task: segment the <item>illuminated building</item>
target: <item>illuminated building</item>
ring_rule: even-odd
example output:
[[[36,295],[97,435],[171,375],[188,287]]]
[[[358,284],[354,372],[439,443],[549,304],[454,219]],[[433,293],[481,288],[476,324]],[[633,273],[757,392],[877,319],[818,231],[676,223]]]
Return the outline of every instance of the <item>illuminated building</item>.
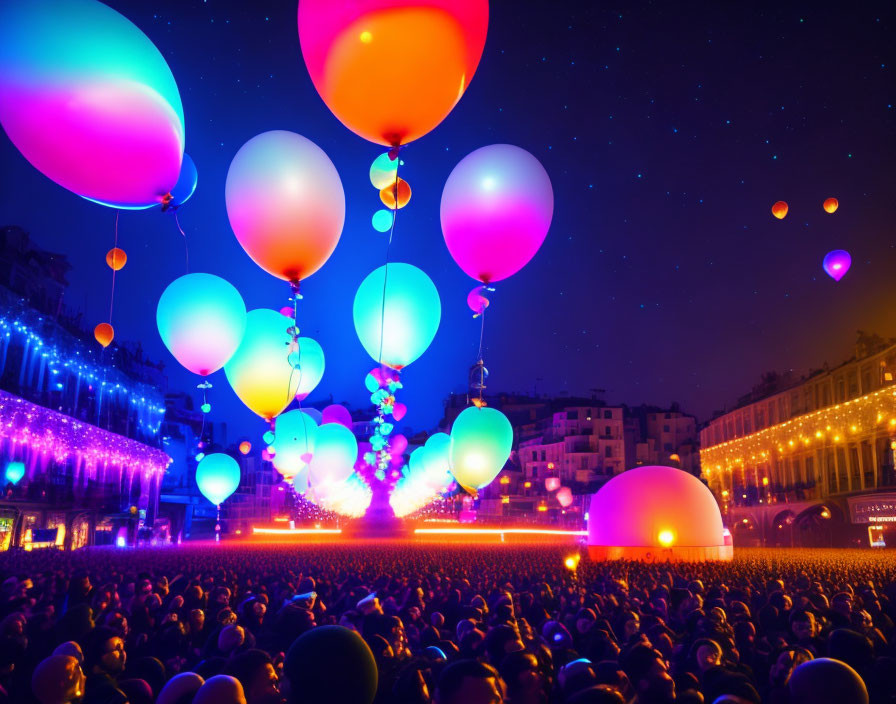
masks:
[[[7,476],[0,503],[0,548],[50,546],[70,548],[97,543],[133,542],[139,534],[164,528],[157,515],[160,483],[170,460],[161,448],[160,428],[165,411],[161,388],[165,383],[160,366],[145,359],[139,345],[115,344],[102,353],[80,319],[61,305],[69,266],[64,256],[36,248],[21,228],[0,228],[0,468]],[[13,476],[8,470],[11,464],[21,470]]]
[[[781,542],[767,532],[786,529],[808,512],[819,517],[822,503],[825,511],[833,510],[832,521],[859,523],[852,505],[861,497],[874,496],[896,504],[896,493],[883,491],[895,485],[893,444],[896,440],[896,347],[866,335],[857,347],[857,357],[832,369],[817,370],[799,381],[769,375],[738,407],[711,420],[701,432],[700,459],[703,474],[725,510],[748,519],[746,527],[763,543]],[[757,507],[765,507],[764,513],[786,516],[786,521],[769,519],[767,527]],[[791,514],[785,514],[783,503],[793,507]]]
[[[698,478],[680,469],[660,466],[645,466],[632,469],[611,479],[592,497],[589,509],[588,534],[589,554],[593,560],[622,559],[653,561],[680,561],[731,560],[734,551],[727,541],[719,508],[712,494]]]

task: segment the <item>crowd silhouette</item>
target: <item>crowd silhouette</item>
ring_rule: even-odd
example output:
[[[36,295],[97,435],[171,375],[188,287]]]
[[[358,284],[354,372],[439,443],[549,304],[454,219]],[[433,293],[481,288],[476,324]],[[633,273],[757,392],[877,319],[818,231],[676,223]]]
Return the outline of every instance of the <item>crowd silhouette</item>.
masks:
[[[501,704],[683,703],[874,704],[896,701],[894,625],[896,618],[896,563],[887,551],[739,551],[732,563],[592,563],[585,556],[574,571],[563,565],[573,547],[544,545],[445,545],[360,542],[314,545],[185,545],[181,547],[8,553],[0,557],[0,702],[112,704]]]

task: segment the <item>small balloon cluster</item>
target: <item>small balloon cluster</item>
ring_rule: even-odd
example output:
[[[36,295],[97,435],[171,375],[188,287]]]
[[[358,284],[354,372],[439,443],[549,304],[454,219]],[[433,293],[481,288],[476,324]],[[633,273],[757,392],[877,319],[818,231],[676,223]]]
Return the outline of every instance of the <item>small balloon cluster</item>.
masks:
[[[838,282],[845,276],[851,265],[851,256],[846,250],[838,249],[827,253],[823,259],[822,265],[825,273]],[[782,220],[786,217],[789,211],[789,207],[787,201],[776,201],[770,210],[775,218]],[[822,208],[827,214],[834,214],[839,208],[838,198],[830,197],[823,201]]]
[[[373,432],[368,439],[371,449],[364,457],[364,461],[374,468],[374,475],[378,481],[386,481],[386,474],[392,463],[390,437],[394,430],[394,421],[403,420],[408,408],[396,400],[395,393],[402,388],[399,371],[386,367],[376,367],[365,377],[365,386],[371,393],[370,399],[376,410],[376,415],[373,420]]]
[[[376,211],[372,218],[372,226],[378,232],[383,233],[391,231],[394,225],[396,215],[396,211],[406,206],[410,200],[411,192],[409,184],[403,179],[398,176],[398,167],[405,163],[398,158],[398,148],[382,154],[376,158],[370,168],[369,175],[371,183],[379,192],[380,199],[385,208]]]
[[[444,433],[435,433],[427,439],[426,443],[412,452],[408,462],[390,497],[390,504],[397,517],[404,517],[416,512],[449,490],[455,480],[449,471],[450,459],[450,436]]]

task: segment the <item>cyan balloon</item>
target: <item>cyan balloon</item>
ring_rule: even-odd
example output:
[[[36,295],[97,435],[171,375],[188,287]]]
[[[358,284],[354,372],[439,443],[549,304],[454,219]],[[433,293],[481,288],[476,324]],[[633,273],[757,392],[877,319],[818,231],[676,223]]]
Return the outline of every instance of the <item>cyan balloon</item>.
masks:
[[[224,368],[227,379],[236,394],[249,409],[268,421],[280,414],[294,398],[298,390],[299,376],[289,362],[288,346],[292,339],[287,330],[294,325],[294,321],[273,310],[256,308],[247,314],[246,330],[241,343]]]
[[[157,326],[163,342],[179,363],[192,372],[204,376],[213,373],[225,365],[239,347],[245,333],[247,321],[246,307],[240,294],[229,282],[215,275],[203,273],[192,273],[178,278],[167,287],[160,298],[157,309]]]
[[[7,465],[5,471],[5,477],[6,481],[15,485],[25,476],[25,466],[23,462],[19,461],[10,461]]]
[[[485,487],[497,476],[510,456],[513,438],[513,428],[504,414],[494,408],[470,406],[459,414],[455,420],[451,430],[450,461],[450,470],[458,483],[467,488],[478,489]]]
[[[198,184],[198,173],[195,164],[192,159],[188,154],[184,153],[179,177],[177,182],[170,192],[171,196],[170,206],[175,207],[179,207],[189,200],[195,191]]]
[[[353,433],[345,427],[337,423],[326,423],[318,428],[316,437],[314,454],[310,466],[310,479],[315,486],[337,484],[345,480],[352,474],[358,453],[358,443]]]
[[[274,440],[271,444],[275,454],[272,459],[272,463],[277,471],[286,478],[293,477],[302,471],[308,464],[314,452],[317,430],[317,425],[312,417],[300,410],[296,409],[284,413],[276,418],[274,432]]]
[[[296,373],[300,378],[296,398],[301,401],[305,399],[319,385],[325,370],[325,358],[323,350],[319,343],[311,338],[301,336],[298,340],[299,347],[298,366]]]
[[[214,505],[219,505],[229,498],[238,487],[240,482],[240,469],[237,461],[225,453],[213,453],[205,456],[198,464],[196,471],[196,483],[201,493]]]
[[[428,438],[424,446],[426,452],[424,456],[425,477],[428,484],[435,489],[442,489],[451,483],[452,479],[449,471],[451,439],[448,434],[439,432],[434,434]]]
[[[425,446],[421,446],[411,451],[408,462],[408,475],[409,479],[422,481],[425,476],[426,471],[425,460],[426,450]]]
[[[356,292],[353,308],[354,323],[358,337],[368,354],[376,361],[399,371],[417,359],[430,345],[439,327],[441,307],[438,291],[429,277],[417,267],[404,263],[389,263],[375,270],[364,279]]]
[[[95,0],[11,1],[0,2],[0,122],[15,146],[34,167],[63,187],[85,198],[116,208],[145,208],[160,204],[175,185],[180,174],[185,138],[183,110],[176,82],[161,53],[138,27],[110,7]]]

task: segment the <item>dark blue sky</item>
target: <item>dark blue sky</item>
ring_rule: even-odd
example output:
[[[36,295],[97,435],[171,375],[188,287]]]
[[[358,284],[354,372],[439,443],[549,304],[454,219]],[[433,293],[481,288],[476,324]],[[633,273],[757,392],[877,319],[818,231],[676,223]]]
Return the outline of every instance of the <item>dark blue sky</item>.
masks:
[[[893,3],[701,3],[503,2],[492,2],[488,39],[480,66],[466,94],[443,125],[405,150],[403,175],[414,189],[411,204],[400,213],[391,258],[423,267],[439,288],[443,307],[442,327],[429,351],[406,370],[402,399],[411,407],[405,422],[414,429],[428,429],[440,418],[446,393],[464,389],[478,341],[478,326],[464,304],[473,282],[451,260],[441,235],[437,212],[442,186],[454,164],[475,148],[497,142],[517,143],[540,159],[552,178],[556,200],[553,227],[534,261],[493,293],[486,332],[486,360],[494,390],[584,393],[602,387],[609,401],[666,404],[675,400],[702,419],[748,390],[764,370],[805,369],[848,357],[858,327],[896,336],[896,236],[894,9]],[[324,346],[328,370],[312,400],[329,394],[359,406],[368,403],[362,380],[372,364],[354,334],[350,304],[359,281],[383,261],[385,239],[369,225],[379,200],[367,177],[368,165],[382,150],[343,128],[316,94],[303,64],[295,24],[295,3],[207,0],[110,1],[149,35],[169,62],[184,100],[188,152],[199,169],[199,189],[179,215],[189,237],[191,270],[217,273],[238,286],[250,308],[283,306],[287,286],[255,267],[228,228],[223,185],[230,160],[246,139],[269,129],[293,130],[317,142],[333,160],[345,185],[348,216],[340,244],[324,268],[304,283],[300,327]],[[105,320],[110,275],[103,258],[112,243],[113,212],[64,191],[34,170],[3,137],[0,143],[0,222],[23,225],[43,247],[67,253],[74,266],[67,303],[87,309],[89,320]],[[121,215],[120,242],[130,259],[118,279],[114,322],[119,339],[140,339],[151,355],[167,361],[171,387],[188,388],[196,383],[164,350],[155,328],[155,303],[165,286],[184,271],[182,240],[170,216],[149,211]],[[236,434],[258,434],[263,425],[236,399],[221,371],[213,377],[213,414]],[[836,285],[820,269],[823,254],[836,247],[850,250],[854,268]],[[790,215],[775,221],[768,210],[778,198],[790,202]],[[820,203],[830,195],[842,203],[836,215],[825,215]]]

